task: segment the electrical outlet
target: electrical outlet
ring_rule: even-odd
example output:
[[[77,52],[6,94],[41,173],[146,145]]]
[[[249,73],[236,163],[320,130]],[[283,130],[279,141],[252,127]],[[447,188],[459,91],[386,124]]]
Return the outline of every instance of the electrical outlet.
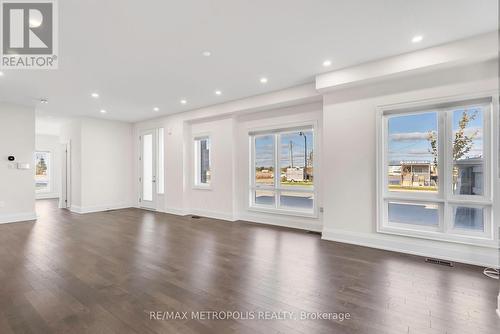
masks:
[[[320,207],[319,210],[320,213],[324,213],[324,208],[322,207]]]

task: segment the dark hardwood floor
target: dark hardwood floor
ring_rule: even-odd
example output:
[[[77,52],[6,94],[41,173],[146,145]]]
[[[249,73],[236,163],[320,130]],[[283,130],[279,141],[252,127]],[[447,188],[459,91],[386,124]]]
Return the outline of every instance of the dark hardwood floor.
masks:
[[[500,320],[495,312],[498,281],[484,277],[480,267],[461,265],[451,268],[425,263],[422,258],[321,240],[319,236],[302,231],[241,222],[234,223],[208,219],[196,219],[132,209],[81,215],[58,209],[54,200],[44,200],[37,203],[39,221],[0,225],[0,333],[320,333],[500,333]],[[191,311],[233,311],[233,317],[255,315],[256,319],[201,320],[191,318]],[[301,312],[350,313],[349,320],[300,320]],[[172,312],[189,312],[187,319],[151,319],[151,312]],[[292,313],[299,319],[276,320],[259,319],[261,315],[273,316],[282,311]]]

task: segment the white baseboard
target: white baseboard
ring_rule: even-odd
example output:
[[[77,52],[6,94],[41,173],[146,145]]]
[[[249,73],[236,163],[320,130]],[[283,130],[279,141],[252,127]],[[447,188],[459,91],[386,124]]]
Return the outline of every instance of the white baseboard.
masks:
[[[83,214],[99,212],[107,211],[112,210],[124,209],[134,207],[134,205],[132,204],[118,204],[116,205],[92,206],[84,207],[73,205],[69,208],[70,211],[74,213]]]
[[[317,223],[310,221],[306,218],[302,219],[299,217],[271,215],[262,215],[250,213],[241,213],[236,219],[255,223],[259,223],[269,225],[299,229],[318,232],[322,232],[322,224],[318,221]]]
[[[299,229],[320,232],[322,231],[322,227],[321,223],[308,222],[303,219],[295,217],[283,217],[263,215],[263,216],[252,214],[241,214],[237,216],[227,213],[204,210],[193,209],[166,208],[166,209],[157,211],[181,216],[194,215],[233,222],[238,220],[242,220],[250,222],[276,226],[286,227]]]
[[[36,199],[54,199],[59,198],[59,194],[57,193],[37,193],[35,196]]]
[[[11,223],[27,221],[32,221],[37,219],[36,213],[34,212],[28,212],[30,213],[25,213],[5,214],[0,214],[0,224]]]
[[[498,268],[498,250],[494,248],[467,246],[469,245],[449,245],[452,247],[446,247],[445,244],[437,241],[423,240],[413,238],[385,236],[374,233],[358,233],[349,231],[333,229],[325,229],[322,234],[322,239],[363,246],[414,255],[426,257],[438,258],[450,261],[486,267]]]
[[[498,295],[498,300],[497,298],[498,302],[498,307],[496,311],[499,317],[500,317],[500,292]]]
[[[230,221],[232,222],[236,220],[232,214],[225,213],[221,212],[211,211],[206,210],[190,209],[187,214],[192,215],[196,215],[204,217],[222,220]]]
[[[164,213],[176,215],[183,216],[187,214],[188,214],[184,209],[174,208],[167,208],[163,210],[157,210],[158,212],[162,212]]]

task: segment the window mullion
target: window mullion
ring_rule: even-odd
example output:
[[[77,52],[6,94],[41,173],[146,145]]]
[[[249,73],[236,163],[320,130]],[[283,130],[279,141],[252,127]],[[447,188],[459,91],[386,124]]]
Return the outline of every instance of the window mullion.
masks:
[[[440,194],[444,201],[441,210],[442,212],[440,225],[443,233],[449,233],[451,220],[450,213],[451,211],[448,202],[452,190],[450,186],[452,183],[452,153],[453,147],[451,126],[452,122],[450,117],[451,113],[448,109],[440,113],[440,139],[442,148],[439,149],[439,160],[441,177],[439,186],[440,188]]]
[[[275,153],[274,159],[275,171],[275,208],[279,208],[280,194],[279,190],[281,187],[281,179],[280,177],[281,173],[279,163],[280,151],[281,151],[279,143],[280,139],[280,134],[276,134],[274,135]]]

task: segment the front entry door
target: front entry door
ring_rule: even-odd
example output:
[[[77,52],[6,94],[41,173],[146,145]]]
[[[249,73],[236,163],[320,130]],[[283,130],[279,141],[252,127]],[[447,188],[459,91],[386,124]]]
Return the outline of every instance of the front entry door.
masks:
[[[139,180],[140,190],[140,196],[139,203],[140,207],[150,209],[156,209],[156,198],[157,200],[156,191],[156,154],[155,156],[156,148],[156,134],[155,130],[147,130],[142,132],[139,139],[141,151],[139,159],[140,165],[140,171],[141,171]]]

